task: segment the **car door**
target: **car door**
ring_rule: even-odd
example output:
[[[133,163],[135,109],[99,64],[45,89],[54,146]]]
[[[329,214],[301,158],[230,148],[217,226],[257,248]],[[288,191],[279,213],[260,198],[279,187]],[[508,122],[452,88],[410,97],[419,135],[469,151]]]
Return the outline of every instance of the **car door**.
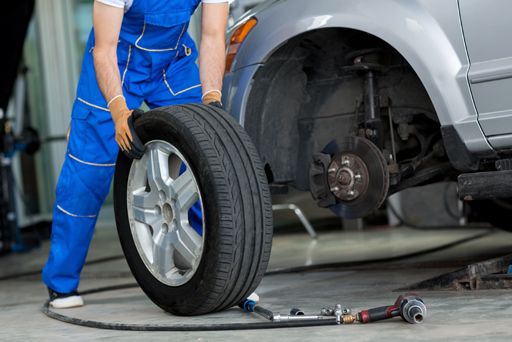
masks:
[[[478,115],[480,124],[484,133],[493,147],[498,149],[512,146],[512,22],[511,18],[512,10],[512,0],[459,0],[460,13],[464,37],[471,65],[468,74],[468,78]]]

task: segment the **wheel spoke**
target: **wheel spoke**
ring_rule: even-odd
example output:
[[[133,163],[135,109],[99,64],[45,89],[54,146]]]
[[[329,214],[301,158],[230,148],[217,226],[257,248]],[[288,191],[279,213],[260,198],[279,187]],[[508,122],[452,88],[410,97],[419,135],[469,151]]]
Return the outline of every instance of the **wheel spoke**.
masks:
[[[161,216],[157,214],[155,209],[147,209],[135,207],[133,207],[133,216],[135,220],[145,224],[147,225],[154,226],[157,222],[161,220]]]
[[[185,191],[192,191],[195,186],[193,177],[192,172],[188,169],[187,169],[173,181],[171,185],[176,193],[179,194]]]
[[[197,186],[195,182],[191,171],[188,169],[170,184],[177,198],[178,205],[182,213],[186,213],[199,198]]]
[[[135,220],[143,223],[149,225],[154,225],[157,221],[161,220],[161,217],[157,211],[156,206],[158,204],[157,199],[158,194],[156,194],[156,199],[154,192],[147,193],[142,191],[134,192],[133,198],[133,202],[132,206],[133,210],[133,216]]]
[[[154,243],[153,248],[153,267],[155,271],[164,276],[175,267],[173,259],[173,246],[171,234],[164,234],[161,229],[153,238]]]
[[[158,192],[156,191],[145,192],[145,191],[144,187],[133,192],[133,206],[146,209],[150,209],[155,208],[155,206],[159,204],[160,200],[159,202]]]
[[[147,175],[149,184],[152,191],[157,190],[167,190],[167,183],[169,179],[168,159],[169,155],[163,151],[159,149],[152,149],[147,160]]]
[[[201,237],[197,233],[191,226],[188,222],[179,226],[176,232],[176,237],[174,240],[174,247],[187,263],[188,266],[192,267],[195,263],[199,253],[202,241]]]
[[[152,251],[154,243],[153,238],[153,234],[152,230],[150,230],[148,226],[143,224],[136,224],[134,228],[134,232],[136,235],[139,247],[142,248],[142,252],[148,257],[152,257]]]

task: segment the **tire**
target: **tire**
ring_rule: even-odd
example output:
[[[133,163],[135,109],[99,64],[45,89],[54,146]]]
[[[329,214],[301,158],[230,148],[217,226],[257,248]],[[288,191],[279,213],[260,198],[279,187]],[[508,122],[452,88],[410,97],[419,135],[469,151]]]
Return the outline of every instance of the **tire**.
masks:
[[[146,113],[134,123],[136,132],[148,149],[145,154],[146,161],[132,161],[120,152],[117,160],[114,181],[114,204],[117,229],[124,254],[131,270],[141,288],[154,303],[164,310],[177,315],[199,315],[218,311],[237,305],[251,294],[259,284],[267,267],[271,249],[273,224],[271,199],[265,174],[253,143],[240,125],[224,111],[213,106],[194,104],[157,108]],[[204,218],[201,233],[202,243],[201,248],[190,248],[185,250],[201,251],[200,256],[184,261],[186,253],[177,253],[182,242],[181,236],[188,237],[190,225],[185,223],[180,200],[168,199],[160,190],[161,211],[144,208],[142,216],[138,208],[142,198],[149,203],[156,198],[151,196],[152,184],[148,179],[155,174],[145,173],[147,186],[132,186],[137,180],[138,170],[144,167],[153,167],[148,160],[169,147],[175,148],[181,159],[180,173],[175,179],[186,172],[182,170],[183,163],[192,172],[187,181],[195,181],[196,187],[185,194],[197,192]],[[171,249],[160,247],[147,248],[146,244],[156,246],[155,240],[168,241],[156,237],[154,225],[160,225],[160,218],[170,225],[161,227],[157,236],[167,236],[171,230],[176,232],[177,239]],[[168,165],[169,178],[166,183],[157,183],[165,177],[154,177],[155,184],[169,184],[176,154],[169,158],[160,165]],[[167,271],[169,262],[162,261],[172,254],[171,270]],[[171,206],[172,211],[165,211],[163,206]],[[160,164],[162,157],[154,157]],[[176,186],[176,199],[180,196]]]

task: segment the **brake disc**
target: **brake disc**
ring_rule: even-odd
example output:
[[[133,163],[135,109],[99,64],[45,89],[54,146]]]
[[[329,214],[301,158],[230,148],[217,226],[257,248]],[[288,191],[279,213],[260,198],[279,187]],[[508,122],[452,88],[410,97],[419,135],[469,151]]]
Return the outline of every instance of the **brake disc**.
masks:
[[[322,152],[314,156],[314,162],[310,173],[312,194],[320,206],[327,207],[340,217],[351,219],[363,217],[381,206],[387,195],[389,187],[389,174],[386,161],[382,153],[377,146],[370,141],[360,137],[350,136],[340,141],[334,140],[326,146]]]

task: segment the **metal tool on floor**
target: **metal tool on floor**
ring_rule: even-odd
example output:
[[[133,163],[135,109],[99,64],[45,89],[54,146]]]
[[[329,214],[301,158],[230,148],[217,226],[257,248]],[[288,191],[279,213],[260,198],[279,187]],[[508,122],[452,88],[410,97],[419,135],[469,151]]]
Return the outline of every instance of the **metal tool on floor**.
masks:
[[[369,323],[392,318],[395,317],[400,317],[405,321],[412,324],[417,324],[422,323],[426,315],[427,311],[426,307],[422,299],[415,295],[400,295],[392,306],[383,306],[361,311],[353,316],[354,320],[361,323]]]
[[[351,309],[347,307],[343,308],[341,304],[337,304],[332,308],[322,308],[320,312],[320,315],[325,316],[334,316],[336,319],[336,323],[338,324],[345,323],[343,324],[348,324],[353,323],[349,320],[351,320],[350,316],[352,311]]]
[[[337,324],[350,324],[357,322],[364,324],[397,317],[401,317],[405,321],[412,324],[417,324],[422,323],[427,313],[426,306],[421,298],[412,294],[399,296],[393,305],[379,307],[361,311],[354,316],[351,309],[340,304],[336,304],[333,308],[323,308],[318,315],[307,315],[301,310],[296,308],[292,308],[289,315],[283,315],[273,312],[258,305],[253,301],[249,299],[239,305],[245,312],[253,312],[272,322],[314,321],[329,320],[335,320]]]
[[[316,321],[323,320],[327,321],[329,320],[334,322],[338,317],[334,315],[334,311],[331,311],[330,314],[307,315],[301,310],[296,308],[292,308],[289,315],[283,315],[278,313],[274,313],[271,311],[260,306],[252,304],[247,305],[247,300],[244,304],[240,305],[246,312],[253,312],[259,315],[264,318],[273,322],[282,322],[305,321]]]

